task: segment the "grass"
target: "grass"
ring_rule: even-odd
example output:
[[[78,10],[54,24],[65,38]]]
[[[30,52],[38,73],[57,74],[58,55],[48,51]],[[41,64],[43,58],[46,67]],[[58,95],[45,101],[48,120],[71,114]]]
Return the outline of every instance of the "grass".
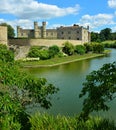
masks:
[[[44,113],[45,114],[36,113],[36,114],[31,116],[29,120],[31,124],[31,130],[116,130],[116,127],[114,121],[111,121],[111,120],[99,117],[90,117],[86,122],[80,121],[78,120],[78,116],[72,117],[68,117],[59,115],[55,116]]]
[[[47,60],[33,61],[29,61],[23,62],[25,61],[21,62],[23,61],[19,62],[21,63],[21,66],[26,67],[50,67],[59,65],[64,64],[66,64],[72,62],[83,60],[92,58],[104,56],[106,53],[109,53],[109,51],[105,51],[105,53],[101,54],[97,54],[93,53],[95,54],[91,53],[82,55],[75,55],[64,57],[59,57],[61,58],[57,57]]]
[[[111,44],[115,42],[115,40],[109,40],[101,42],[104,44],[109,43],[107,44]]]

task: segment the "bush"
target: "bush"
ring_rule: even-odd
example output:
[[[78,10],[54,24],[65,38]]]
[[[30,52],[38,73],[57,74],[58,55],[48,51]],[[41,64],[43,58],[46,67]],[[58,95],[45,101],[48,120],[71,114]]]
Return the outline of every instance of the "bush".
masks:
[[[84,45],[86,49],[86,53],[93,51],[93,47],[92,44],[86,43]]]
[[[35,47],[31,47],[33,48],[30,48],[28,55],[28,57],[32,57],[35,58],[39,57],[39,49]]]
[[[75,48],[75,52],[78,54],[82,54],[80,55],[85,54],[86,50],[86,47],[81,45],[76,45]]]
[[[104,46],[106,48],[110,48],[111,46],[111,44],[109,43],[105,43]]]
[[[2,44],[0,44],[0,61],[5,62],[13,62],[14,60],[14,53],[10,50],[8,50],[7,46]]]
[[[104,49],[104,45],[102,44],[95,44],[91,45],[93,46],[93,52],[96,53],[103,53]]]
[[[38,56],[41,60],[45,60],[50,58],[49,51],[47,50],[39,50],[38,52]]]
[[[52,45],[54,46],[49,47],[49,53],[50,57],[54,57],[56,55],[60,52],[60,48],[56,45]]]
[[[69,56],[74,54],[74,46],[70,43],[68,41],[64,43],[64,48],[63,46],[62,51],[68,55],[69,55]]]

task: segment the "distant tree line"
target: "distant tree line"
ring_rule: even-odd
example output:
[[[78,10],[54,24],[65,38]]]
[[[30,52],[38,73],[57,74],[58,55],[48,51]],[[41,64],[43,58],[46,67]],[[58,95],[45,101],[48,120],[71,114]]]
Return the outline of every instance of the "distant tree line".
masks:
[[[116,40],[116,32],[111,32],[113,31],[109,28],[106,28],[102,30],[98,33],[96,32],[91,32],[91,42],[100,42],[108,40]]]

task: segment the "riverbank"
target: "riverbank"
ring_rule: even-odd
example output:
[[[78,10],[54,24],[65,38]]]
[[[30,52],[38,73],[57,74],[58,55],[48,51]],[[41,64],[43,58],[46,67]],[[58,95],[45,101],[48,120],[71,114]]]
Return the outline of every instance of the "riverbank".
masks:
[[[29,68],[34,67],[51,67],[60,65],[69,63],[78,61],[83,60],[94,58],[99,57],[105,56],[107,54],[111,52],[108,50],[107,50],[102,54],[88,53],[89,54],[80,55],[76,55],[64,57],[59,57],[61,58],[57,57],[47,60],[33,61],[25,61],[21,62],[21,66],[24,67],[31,67]]]

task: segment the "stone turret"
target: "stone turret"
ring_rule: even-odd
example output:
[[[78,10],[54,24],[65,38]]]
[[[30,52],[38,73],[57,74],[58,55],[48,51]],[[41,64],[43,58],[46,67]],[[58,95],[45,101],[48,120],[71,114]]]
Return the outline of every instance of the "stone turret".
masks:
[[[21,30],[20,26],[17,26],[17,37],[20,37],[21,35]]]
[[[42,38],[46,38],[46,22],[42,22]]]
[[[38,38],[39,34],[39,32],[38,23],[36,22],[34,22],[34,38]]]
[[[87,30],[89,31],[89,26],[87,26]]]

